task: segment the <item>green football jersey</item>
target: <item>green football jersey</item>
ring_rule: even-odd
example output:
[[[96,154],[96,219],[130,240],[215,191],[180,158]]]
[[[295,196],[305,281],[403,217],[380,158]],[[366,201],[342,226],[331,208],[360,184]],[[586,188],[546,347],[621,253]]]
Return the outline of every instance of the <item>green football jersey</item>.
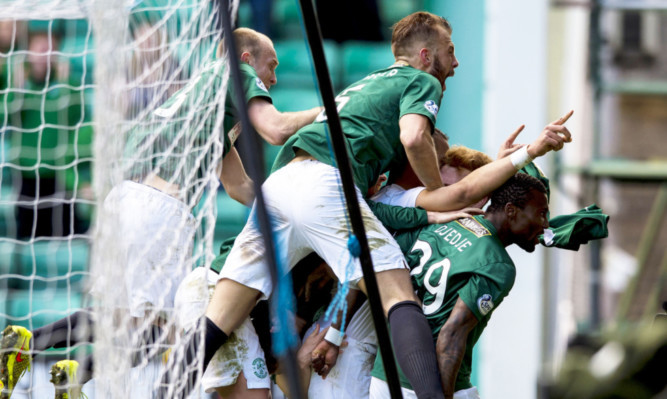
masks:
[[[399,168],[408,161],[399,138],[399,118],[407,114],[419,114],[428,118],[434,126],[442,95],[441,83],[432,75],[409,66],[394,65],[388,68],[377,71],[346,88],[336,97],[337,107],[346,141],[351,165],[356,185],[364,195],[380,174],[392,169]],[[273,166],[273,172],[288,163],[294,156],[297,149],[304,150],[323,163],[334,165],[327,142],[327,127],[325,114],[321,113],[313,123],[301,129],[287,141],[279,153]]]
[[[124,156],[127,178],[136,180],[153,172],[162,178],[187,190],[188,194],[199,191],[195,186],[185,187],[185,183],[197,180],[213,167],[215,144],[209,137],[213,134],[221,134],[220,140],[223,144],[222,157],[229,152],[237,137],[237,130],[231,130],[239,120],[236,109],[233,104],[234,94],[233,83],[227,79],[224,61],[220,59],[209,64],[201,73],[154,111],[148,121],[137,126],[129,133]],[[267,89],[250,65],[241,62],[240,68],[246,101],[260,97],[272,101]],[[224,101],[224,116],[218,112],[219,105]],[[218,89],[227,83],[227,92],[222,92]]]
[[[481,216],[477,216],[439,225],[430,225],[421,229],[399,234],[396,238],[404,253],[411,269],[412,282],[418,296],[422,301],[422,307],[431,328],[435,343],[441,328],[447,320],[457,300],[461,298],[476,317],[479,322],[469,334],[466,344],[466,350],[457,377],[455,390],[471,388],[470,379],[473,348],[487,324],[493,311],[508,294],[514,284],[516,273],[515,267],[504,246],[497,237],[497,233],[493,225]],[[382,361],[379,355],[376,360],[372,375],[381,379],[385,379]],[[409,381],[398,369],[402,386],[411,389]]]

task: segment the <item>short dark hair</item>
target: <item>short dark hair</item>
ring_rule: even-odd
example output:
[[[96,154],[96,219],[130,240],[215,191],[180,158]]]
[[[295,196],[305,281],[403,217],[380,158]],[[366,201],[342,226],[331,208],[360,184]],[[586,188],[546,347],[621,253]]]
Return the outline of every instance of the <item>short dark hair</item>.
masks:
[[[430,42],[439,39],[438,28],[443,28],[451,34],[452,28],[449,22],[444,18],[428,12],[419,11],[409,15],[397,22],[393,27],[391,43],[391,48],[395,57],[407,55],[406,52],[414,43],[418,42],[431,44]]]
[[[519,173],[513,176],[491,194],[491,202],[486,211],[492,213],[502,210],[509,203],[511,203],[522,209],[523,209],[531,198],[532,191],[534,190],[546,195],[546,188],[539,180],[529,175],[523,173]]]

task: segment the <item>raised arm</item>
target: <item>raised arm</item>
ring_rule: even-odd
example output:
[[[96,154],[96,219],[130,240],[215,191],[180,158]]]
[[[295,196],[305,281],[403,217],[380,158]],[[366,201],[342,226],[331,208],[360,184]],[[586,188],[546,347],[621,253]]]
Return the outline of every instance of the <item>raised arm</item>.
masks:
[[[250,121],[259,134],[270,144],[275,145],[283,145],[287,139],[302,127],[312,122],[321,110],[321,107],[317,107],[307,110],[295,112],[280,112],[267,100],[260,98],[254,98],[250,100],[248,107],[248,113]]]
[[[470,331],[476,326],[478,322],[475,316],[469,309],[463,300],[459,297],[447,321],[441,329],[436,342],[436,353],[438,365],[441,377],[441,382],[446,399],[452,399],[454,393],[457,374],[466,350],[466,342]]]
[[[430,121],[425,116],[417,114],[406,114],[400,118],[399,122],[400,132],[400,140],[405,149],[408,160],[414,171],[417,176],[428,190],[435,190],[442,186],[434,143],[431,135],[432,129]]]
[[[473,204],[489,194],[517,172],[516,160],[514,156],[509,156],[495,161],[477,169],[460,181],[452,185],[432,190],[426,189],[419,194],[416,204],[429,211],[447,211],[459,209]],[[571,134],[564,125],[574,111],[570,111],[561,118],[546,126],[538,138],[526,148],[528,157],[528,161],[544,155],[550,151],[557,151],[563,148],[564,144],[571,141]],[[522,125],[518,130],[524,129]]]
[[[253,204],[254,197],[253,182],[246,173],[236,148],[232,147],[227,155],[222,159],[222,167],[219,176],[221,182],[226,191],[231,198],[249,207]]]

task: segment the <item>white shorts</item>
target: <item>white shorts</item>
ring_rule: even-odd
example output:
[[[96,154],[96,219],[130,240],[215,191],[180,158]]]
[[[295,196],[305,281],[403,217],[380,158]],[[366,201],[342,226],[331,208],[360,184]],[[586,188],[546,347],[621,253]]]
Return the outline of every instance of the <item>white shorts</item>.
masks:
[[[143,317],[148,310],[155,310],[160,313],[172,311],[174,296],[179,284],[191,269],[193,242],[196,224],[195,219],[186,204],[154,188],[131,181],[124,181],[112,189],[104,202],[105,210],[118,221],[118,231],[114,233],[118,240],[119,258],[122,262],[124,283],[119,288],[124,291],[117,296],[123,301],[119,306],[128,308],[132,317]]]
[[[247,389],[254,389],[270,388],[270,380],[264,357],[256,332],[250,318],[246,318],[242,325],[233,332],[226,343],[216,352],[203,375],[202,386],[208,394],[217,388],[234,385],[242,370],[247,381]],[[199,319],[204,315],[219,276],[208,268],[198,267],[186,276],[176,294],[175,303],[178,326],[186,331],[194,327]]]
[[[388,399],[391,397],[388,385],[385,381],[372,376],[371,383],[370,394],[369,399]],[[453,396],[454,399],[481,399],[475,386],[467,389],[456,391]],[[402,394],[404,399],[417,399],[416,393],[412,390],[401,387]]]
[[[322,379],[318,374],[312,371],[308,393],[308,398],[327,399],[349,398],[351,399],[368,398],[371,378],[371,371],[373,367],[377,351],[377,342],[369,305],[367,300],[356,312],[345,332],[348,345],[339,356],[335,365],[331,370],[326,379]],[[330,322],[320,323],[322,329],[329,326]],[[306,337],[313,332],[315,324],[306,333]]]
[[[317,161],[307,160],[288,164],[269,176],[263,186],[266,205],[273,218],[276,246],[280,258],[289,271],[300,260],[314,250],[331,268],[340,281],[349,281],[355,285],[363,276],[358,260],[356,260],[350,273],[346,275],[346,267],[350,258],[347,246],[348,234],[347,210],[343,201],[336,168]],[[264,261],[264,246],[255,219],[254,207],[243,230],[236,240],[219,278],[227,278],[260,291],[266,299],[272,292],[272,282]],[[362,197],[359,189],[355,187],[367,236],[375,272],[407,267],[403,255],[394,239],[372,212]]]

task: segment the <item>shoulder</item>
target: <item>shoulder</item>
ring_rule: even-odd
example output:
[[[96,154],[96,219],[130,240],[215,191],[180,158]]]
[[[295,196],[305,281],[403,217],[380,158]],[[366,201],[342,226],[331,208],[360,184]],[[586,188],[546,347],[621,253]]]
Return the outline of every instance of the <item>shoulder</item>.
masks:
[[[401,198],[406,194],[406,190],[396,184],[391,184],[384,187],[376,194],[371,198],[371,200],[385,204],[390,205],[402,205],[397,202],[401,202]]]
[[[401,67],[405,76],[411,84],[419,84],[435,88],[441,90],[442,86],[436,77],[424,71],[411,67]]]
[[[240,63],[240,71],[243,78],[247,96],[252,97],[258,96],[260,97],[264,96],[270,98],[269,91],[265,85],[262,81],[258,76],[254,68],[248,64],[244,63]],[[232,82],[227,83],[231,86]]]

